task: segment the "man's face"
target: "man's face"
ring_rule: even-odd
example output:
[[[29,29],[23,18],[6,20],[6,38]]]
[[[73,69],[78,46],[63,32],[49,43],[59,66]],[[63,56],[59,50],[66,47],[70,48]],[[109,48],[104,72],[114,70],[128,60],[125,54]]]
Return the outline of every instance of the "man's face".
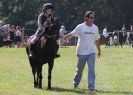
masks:
[[[91,15],[87,18],[86,22],[89,23],[93,23],[94,21],[94,14],[89,14]]]
[[[51,9],[47,9],[46,12],[47,15],[50,16],[53,14],[53,10]]]

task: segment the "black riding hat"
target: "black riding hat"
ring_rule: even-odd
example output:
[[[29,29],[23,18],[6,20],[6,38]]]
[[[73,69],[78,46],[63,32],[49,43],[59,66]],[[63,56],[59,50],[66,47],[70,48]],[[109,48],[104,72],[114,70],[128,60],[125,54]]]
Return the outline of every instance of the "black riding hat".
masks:
[[[53,4],[51,3],[47,3],[43,5],[43,11],[49,9],[54,9]]]

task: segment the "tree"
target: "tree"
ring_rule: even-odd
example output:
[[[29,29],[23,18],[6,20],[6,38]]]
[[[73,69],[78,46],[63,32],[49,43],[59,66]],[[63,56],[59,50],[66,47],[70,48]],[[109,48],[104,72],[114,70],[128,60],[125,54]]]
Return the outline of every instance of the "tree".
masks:
[[[95,24],[97,24],[98,25],[100,30],[102,30],[106,24],[107,27],[108,25],[109,31],[113,31],[115,29],[119,29],[119,31],[124,23],[128,29],[131,24],[133,24],[133,11],[132,13],[133,8],[132,3],[133,5],[133,0],[1,0],[0,3],[0,19],[2,19],[12,24],[35,28],[37,26],[36,21],[37,21],[37,17],[39,14],[41,10],[42,5],[47,2],[51,2],[54,4],[55,8],[55,13],[59,18],[61,22],[61,24],[63,24],[65,25],[67,29],[71,30],[75,28],[76,25],[83,22],[84,16],[85,11],[90,10],[96,11],[95,12]]]
[[[28,26],[33,25],[35,27],[36,20],[38,15],[39,11],[38,11],[43,0],[2,0],[1,3],[2,6],[0,7],[1,15],[2,16],[4,21],[7,23],[18,25],[23,26]]]

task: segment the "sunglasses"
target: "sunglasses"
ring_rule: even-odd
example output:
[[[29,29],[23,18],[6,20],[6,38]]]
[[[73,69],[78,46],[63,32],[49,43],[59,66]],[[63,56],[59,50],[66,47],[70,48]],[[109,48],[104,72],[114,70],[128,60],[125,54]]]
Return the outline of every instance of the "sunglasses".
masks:
[[[94,17],[90,17],[88,18],[94,19]]]

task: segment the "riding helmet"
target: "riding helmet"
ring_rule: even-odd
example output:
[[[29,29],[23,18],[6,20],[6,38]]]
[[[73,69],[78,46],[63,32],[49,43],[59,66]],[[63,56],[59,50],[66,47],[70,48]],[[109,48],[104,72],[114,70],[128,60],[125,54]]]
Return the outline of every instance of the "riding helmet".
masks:
[[[43,11],[49,9],[54,9],[53,4],[51,3],[47,3],[43,5]]]

